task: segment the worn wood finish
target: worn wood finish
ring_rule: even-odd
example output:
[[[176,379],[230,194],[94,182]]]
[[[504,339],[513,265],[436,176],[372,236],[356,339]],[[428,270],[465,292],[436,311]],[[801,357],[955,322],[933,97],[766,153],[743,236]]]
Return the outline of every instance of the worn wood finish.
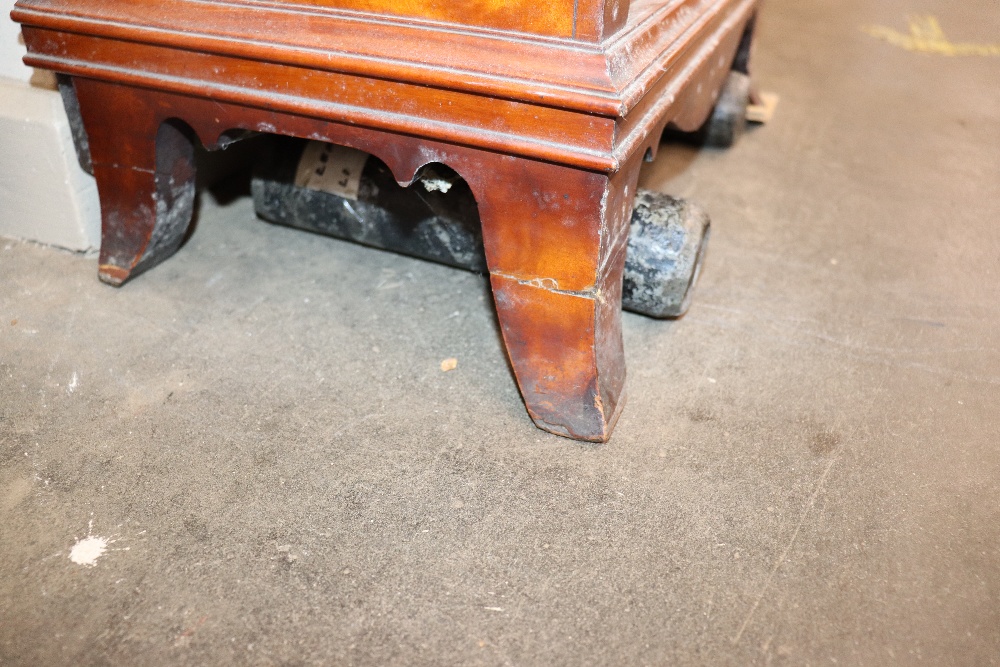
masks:
[[[102,206],[102,238],[99,274],[103,281],[117,286],[170,256],[179,248],[192,217],[195,192],[194,145],[177,123],[167,122],[161,110],[151,107],[151,100],[142,91],[120,87],[113,95],[87,81],[80,81],[76,87],[88,134],[91,160]]]
[[[471,183],[479,204],[494,297],[507,348],[524,400],[537,426],[549,431],[582,440],[606,441],[624,405],[625,366],[621,327],[621,296],[632,203],[638,180],[638,158],[612,176],[510,157],[500,161],[492,175],[479,172]],[[503,183],[509,192],[497,191],[497,182]]]
[[[194,190],[194,142],[215,149],[248,131],[278,133],[352,146],[382,158],[401,183],[410,183],[427,163],[445,163],[467,179],[479,203],[491,279],[504,338],[528,411],[540,428],[581,440],[606,441],[624,404],[625,370],[621,331],[620,300],[628,221],[641,158],[655,154],[660,134],[668,122],[689,130],[707,118],[757,4],[754,0],[556,0],[543,6],[527,0],[480,0],[468,3],[373,0],[19,0],[12,17],[23,23],[28,64],[73,76],[102,202],[101,279],[118,286],[176,251],[190,222]]]

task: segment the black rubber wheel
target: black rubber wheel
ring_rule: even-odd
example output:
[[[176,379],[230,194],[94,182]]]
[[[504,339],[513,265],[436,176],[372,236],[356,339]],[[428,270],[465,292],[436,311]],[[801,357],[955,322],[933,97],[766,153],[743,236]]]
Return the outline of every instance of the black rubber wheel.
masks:
[[[747,110],[750,94],[750,77],[746,74],[733,70],[729,75],[710,118],[698,133],[702,137],[704,145],[719,148],[728,148],[734,145],[745,131]]]

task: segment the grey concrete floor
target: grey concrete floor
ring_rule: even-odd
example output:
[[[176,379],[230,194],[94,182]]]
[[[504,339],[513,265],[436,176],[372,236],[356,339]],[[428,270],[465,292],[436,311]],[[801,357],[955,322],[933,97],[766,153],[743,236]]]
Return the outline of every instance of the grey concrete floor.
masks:
[[[610,445],[585,445],[541,433],[528,420],[508,369],[484,278],[259,222],[245,196],[222,205],[206,195],[197,232],[176,257],[120,290],[97,283],[95,259],[12,241],[0,244],[0,664],[9,665],[330,665],[997,664],[1000,660],[1000,303],[1000,58],[955,58],[907,52],[865,35],[859,27],[878,23],[905,31],[907,14],[935,13],[954,42],[1000,42],[1000,16],[993,1],[769,0],[763,18],[756,62],[758,83],[782,96],[777,118],[726,153],[666,145],[642,184],[700,201],[714,216],[712,247],[691,313],[676,323],[625,315],[630,400]],[[73,563],[70,549],[87,537],[110,540],[94,566]],[[446,375],[437,367],[445,357],[458,357],[459,369]]]

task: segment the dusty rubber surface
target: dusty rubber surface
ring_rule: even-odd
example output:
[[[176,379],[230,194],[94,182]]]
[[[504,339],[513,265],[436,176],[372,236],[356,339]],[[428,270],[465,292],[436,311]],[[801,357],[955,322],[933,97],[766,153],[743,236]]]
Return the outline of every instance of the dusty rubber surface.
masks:
[[[728,152],[665,148],[641,185],[696,200],[713,216],[712,245],[690,313],[675,323],[625,315],[629,400],[610,445],[581,445],[537,431],[528,420],[505,361],[483,278],[259,222],[247,197],[221,207],[205,196],[197,231],[178,255],[119,290],[98,283],[96,259],[0,240],[0,663],[7,665],[613,665],[996,664],[1000,651],[1000,425],[1000,312],[998,308],[1000,161],[996,131],[1000,59],[934,57],[897,48],[860,32],[860,25],[905,26],[910,3],[769,1],[753,66],[760,85],[783,95],[776,118]],[[989,1],[940,8],[941,24],[954,41],[996,41],[1000,22]],[[446,358],[458,359],[455,371],[440,372]]]

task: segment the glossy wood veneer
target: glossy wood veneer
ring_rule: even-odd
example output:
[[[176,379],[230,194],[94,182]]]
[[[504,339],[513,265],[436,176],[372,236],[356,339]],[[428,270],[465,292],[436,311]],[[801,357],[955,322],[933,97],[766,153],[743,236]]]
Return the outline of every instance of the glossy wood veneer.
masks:
[[[529,412],[540,428],[582,440],[606,441],[624,405],[625,368],[621,334],[620,295],[629,219],[641,158],[654,156],[665,124],[693,130],[707,118],[756,6],[755,0],[605,0],[578,1],[571,22],[558,2],[532,13],[527,2],[452,3],[446,13],[434,12],[448,3],[402,2],[385,12],[375,11],[381,0],[291,2],[243,0],[19,0],[12,16],[23,24],[29,64],[73,76],[102,202],[103,223],[100,276],[118,285],[173,254],[187,229],[194,195],[193,143],[218,148],[246,131],[280,133],[353,146],[382,158],[401,183],[410,183],[427,163],[445,163],[467,179],[479,203],[494,295],[508,353]],[[505,5],[507,14],[486,9]]]

